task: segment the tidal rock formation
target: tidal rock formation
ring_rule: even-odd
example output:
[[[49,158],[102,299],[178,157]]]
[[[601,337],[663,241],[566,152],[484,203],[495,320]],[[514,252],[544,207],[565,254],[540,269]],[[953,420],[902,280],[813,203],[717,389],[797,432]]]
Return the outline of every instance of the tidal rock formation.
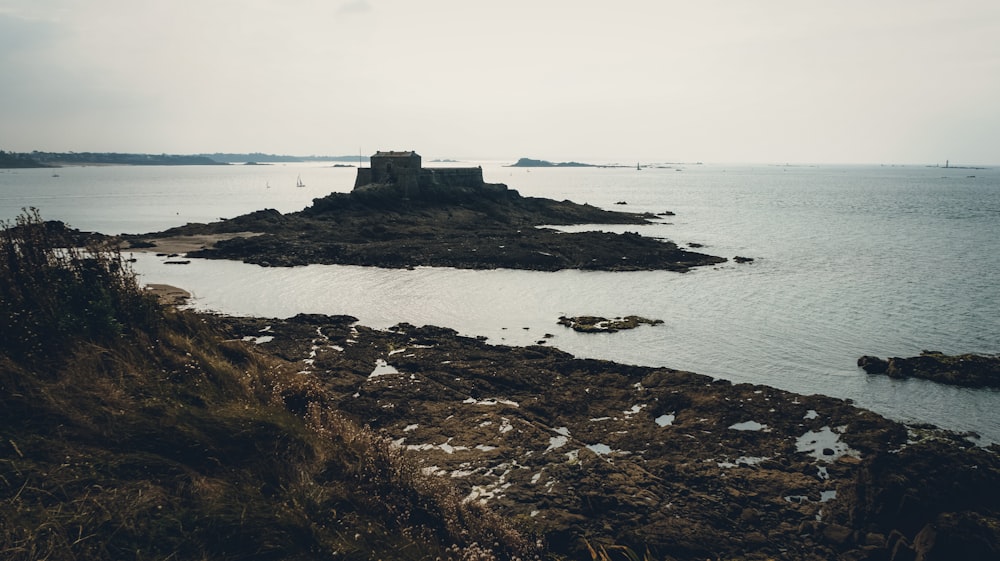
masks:
[[[933,351],[923,351],[920,356],[907,358],[893,357],[885,360],[872,356],[863,356],[858,359],[858,366],[870,374],[884,374],[894,378],[904,379],[912,377],[925,379],[941,383],[975,388],[986,387],[1000,387],[1000,356],[968,354],[952,356]]]

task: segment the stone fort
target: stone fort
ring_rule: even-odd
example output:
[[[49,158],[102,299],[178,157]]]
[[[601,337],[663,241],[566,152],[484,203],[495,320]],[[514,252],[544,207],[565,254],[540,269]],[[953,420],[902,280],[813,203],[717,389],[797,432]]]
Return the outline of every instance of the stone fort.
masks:
[[[421,193],[428,190],[451,187],[483,187],[484,183],[481,167],[461,168],[423,168],[421,156],[413,151],[379,151],[370,157],[370,168],[359,168],[354,188],[358,189],[370,185],[394,185],[401,189],[407,196],[417,196]]]

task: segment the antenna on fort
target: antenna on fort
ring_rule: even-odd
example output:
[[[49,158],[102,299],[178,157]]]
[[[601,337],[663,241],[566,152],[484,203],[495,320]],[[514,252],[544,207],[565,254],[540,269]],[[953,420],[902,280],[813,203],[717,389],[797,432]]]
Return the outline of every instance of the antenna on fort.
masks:
[[[357,167],[361,168],[362,166],[363,157],[362,156],[362,150],[359,146],[359,166]]]

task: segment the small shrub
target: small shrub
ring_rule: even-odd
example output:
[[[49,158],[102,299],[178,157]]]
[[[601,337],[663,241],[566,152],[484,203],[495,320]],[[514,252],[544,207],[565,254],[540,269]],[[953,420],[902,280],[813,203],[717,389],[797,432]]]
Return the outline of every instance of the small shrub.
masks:
[[[88,239],[82,248],[62,223],[44,223],[35,208],[18,215],[14,224],[3,222],[0,234],[0,332],[5,333],[0,343],[0,351],[16,359],[42,360],[74,339],[105,342],[120,337],[135,328],[149,329],[158,322],[159,308],[154,299],[140,288],[133,272],[116,247]]]

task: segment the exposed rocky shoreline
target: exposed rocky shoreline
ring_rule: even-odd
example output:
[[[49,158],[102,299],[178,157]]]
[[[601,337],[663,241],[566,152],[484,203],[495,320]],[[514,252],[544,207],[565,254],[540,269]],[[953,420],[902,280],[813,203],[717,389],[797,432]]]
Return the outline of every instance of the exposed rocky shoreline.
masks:
[[[606,271],[653,270],[687,271],[691,268],[726,262],[723,258],[682,249],[672,242],[627,232],[622,234],[599,232],[564,233],[543,226],[581,224],[653,224],[662,219],[658,215],[607,211],[590,205],[523,196],[501,184],[487,184],[466,188],[451,186],[411,193],[396,184],[366,186],[348,193],[334,193],[315,200],[311,206],[300,212],[285,214],[269,209],[209,224],[192,224],[153,234],[126,236],[132,247],[157,247],[173,238],[228,234],[233,236],[187,253],[191,257],[240,260],[267,266],[289,266],[311,264],[341,264],[397,268],[428,266],[480,269],[507,268],[552,271],[569,268]]]
[[[883,374],[895,378],[903,379],[912,377],[934,381],[940,383],[975,388],[991,387],[1000,389],[1000,356],[990,356],[971,354],[952,356],[933,351],[923,351],[920,356],[907,358],[893,357],[885,360],[872,356],[862,356],[857,364],[869,374]]]
[[[667,559],[988,559],[1000,552],[1000,449],[974,447],[965,437],[928,428],[909,428],[835,398],[799,395],[760,385],[736,384],[686,372],[577,359],[554,348],[493,346],[444,328],[403,324],[384,331],[367,329],[348,316],[301,315],[291,319],[218,318],[234,338],[244,339],[317,378],[339,398],[338,409],[390,437],[428,472],[456,484],[469,501],[482,502],[542,537],[553,551],[585,559],[584,542],[625,545]],[[308,396],[289,394],[284,398],[291,409],[307,407]]]

